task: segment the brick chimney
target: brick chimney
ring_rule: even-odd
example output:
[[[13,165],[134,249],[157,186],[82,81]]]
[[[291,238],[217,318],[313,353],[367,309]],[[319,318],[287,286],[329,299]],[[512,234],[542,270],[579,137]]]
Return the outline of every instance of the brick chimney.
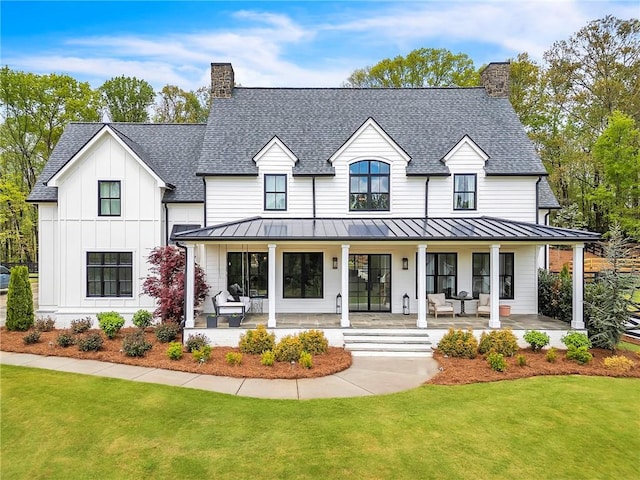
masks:
[[[231,98],[234,86],[234,71],[231,63],[211,63],[211,96],[214,98]]]
[[[510,71],[510,62],[492,62],[481,72],[481,83],[490,97],[509,97],[510,93],[510,81],[509,77]]]

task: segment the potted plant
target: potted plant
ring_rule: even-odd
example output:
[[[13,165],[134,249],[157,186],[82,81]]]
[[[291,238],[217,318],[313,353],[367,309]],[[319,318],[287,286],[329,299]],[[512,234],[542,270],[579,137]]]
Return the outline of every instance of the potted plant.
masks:
[[[214,313],[212,314],[208,314],[206,318],[207,322],[207,328],[217,328],[218,315]]]
[[[240,324],[243,317],[242,315],[238,313],[233,313],[235,314],[230,314],[228,315],[229,327],[240,327]]]

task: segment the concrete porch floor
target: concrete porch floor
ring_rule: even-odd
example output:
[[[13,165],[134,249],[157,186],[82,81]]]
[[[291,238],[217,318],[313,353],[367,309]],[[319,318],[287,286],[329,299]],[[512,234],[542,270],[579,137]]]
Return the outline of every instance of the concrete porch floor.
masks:
[[[416,328],[417,319],[416,315],[408,315],[384,313],[371,313],[355,312],[350,314],[351,328]],[[340,315],[336,314],[281,313],[276,315],[277,328],[340,328]],[[508,317],[500,317],[501,328],[509,328],[513,330],[567,330],[571,329],[570,324],[541,315],[527,314],[513,314]],[[462,317],[441,316],[436,319],[431,315],[427,317],[427,329],[447,329],[451,327],[458,329],[472,329],[477,330],[488,329],[488,317],[477,317],[473,315]],[[248,313],[242,323],[240,328],[254,328],[259,324],[267,324],[268,314]],[[206,328],[206,314],[201,314],[195,320],[195,328]],[[225,317],[219,317],[218,322],[218,328],[229,328]]]

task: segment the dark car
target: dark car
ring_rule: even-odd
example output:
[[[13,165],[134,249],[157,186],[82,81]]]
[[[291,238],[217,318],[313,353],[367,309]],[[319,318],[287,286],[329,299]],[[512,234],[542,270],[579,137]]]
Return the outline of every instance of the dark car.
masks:
[[[8,288],[10,276],[10,272],[8,268],[3,265],[0,265],[0,290],[7,290]]]

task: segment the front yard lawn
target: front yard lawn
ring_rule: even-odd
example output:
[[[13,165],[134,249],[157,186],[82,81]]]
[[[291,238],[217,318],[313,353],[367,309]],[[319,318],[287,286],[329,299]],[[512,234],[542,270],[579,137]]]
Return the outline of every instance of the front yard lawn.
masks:
[[[4,365],[0,366],[1,394],[1,478],[65,478],[169,478],[290,479],[543,478],[636,478],[638,472],[636,458],[640,443],[636,398],[640,398],[640,382],[636,379],[570,376],[539,377],[519,380],[457,386],[429,385],[401,394],[333,400],[285,401],[242,398],[209,392]]]

